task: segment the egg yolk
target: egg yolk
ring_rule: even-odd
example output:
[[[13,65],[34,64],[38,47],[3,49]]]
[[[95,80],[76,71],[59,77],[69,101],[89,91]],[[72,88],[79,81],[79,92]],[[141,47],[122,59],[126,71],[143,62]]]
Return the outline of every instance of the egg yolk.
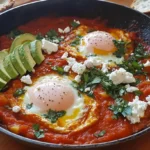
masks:
[[[114,39],[115,41],[115,38],[110,34],[106,32],[102,31],[96,31],[92,32],[88,34],[83,38],[82,43],[84,45],[85,45],[87,53],[101,55],[106,55],[112,53],[116,51],[116,48],[113,42]]]
[[[30,98],[30,102],[34,105],[38,107],[44,112],[44,111],[48,111],[50,109],[57,111],[66,110],[72,106],[74,102],[75,98],[75,96],[72,89],[71,90],[70,86],[54,81],[49,81],[46,83],[35,84],[32,88],[31,87],[28,91],[29,96]]]

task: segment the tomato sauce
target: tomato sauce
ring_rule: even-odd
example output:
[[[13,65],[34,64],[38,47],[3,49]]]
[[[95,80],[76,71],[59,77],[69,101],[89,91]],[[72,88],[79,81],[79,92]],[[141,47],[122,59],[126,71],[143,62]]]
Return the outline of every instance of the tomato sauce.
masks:
[[[21,113],[13,113],[10,108],[13,102],[17,101],[17,98],[14,98],[13,94],[17,89],[26,86],[18,79],[13,80],[9,83],[8,88],[4,92],[0,93],[0,121],[3,125],[3,127],[17,134],[33,139],[35,139],[34,132],[32,128],[32,124],[40,124],[41,128],[45,130],[45,137],[39,140],[47,142],[55,143],[70,144],[86,144],[99,143],[113,140],[125,137],[130,135],[141,130],[149,125],[150,125],[150,105],[145,113],[145,117],[141,119],[141,123],[132,125],[126,118],[120,117],[116,120],[112,118],[113,113],[108,108],[112,103],[113,105],[114,101],[110,96],[103,97],[98,93],[104,92],[101,87],[97,87],[94,92],[95,98],[99,105],[99,118],[97,122],[89,127],[77,132],[72,132],[64,134],[54,132],[47,127],[47,125],[42,122],[38,116],[34,115],[25,115]],[[26,33],[31,33],[35,35],[39,33],[44,34],[51,29],[58,30],[59,27],[63,29],[70,24],[71,21],[75,19],[80,21],[83,24],[91,27],[98,30],[108,31],[107,27],[97,19],[93,20],[73,17],[63,17],[59,18],[55,17],[42,17],[42,18],[32,21],[18,28]],[[43,63],[39,66],[35,66],[35,72],[31,74],[34,81],[36,78],[50,73],[52,72],[51,68],[48,62],[51,62],[51,65],[63,66],[68,63],[64,60],[59,59],[65,51],[59,50],[58,52],[50,55],[46,55]],[[143,99],[150,94],[150,82],[145,80],[141,75],[143,82],[138,85],[138,87],[144,94],[139,98]],[[12,40],[5,35],[0,37],[0,49],[6,49],[11,46]],[[105,136],[97,138],[94,135],[94,133],[104,130],[107,131],[106,132]],[[125,97],[128,101],[132,101],[135,95],[131,94],[126,94]],[[135,34],[132,33],[131,36],[135,37]],[[148,68],[149,73],[150,72],[150,68]]]

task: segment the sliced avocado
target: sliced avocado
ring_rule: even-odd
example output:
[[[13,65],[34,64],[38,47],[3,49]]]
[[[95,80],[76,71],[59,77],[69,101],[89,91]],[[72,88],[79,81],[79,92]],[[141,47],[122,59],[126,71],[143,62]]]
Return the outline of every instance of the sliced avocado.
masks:
[[[5,86],[7,83],[8,82],[6,82],[2,79],[0,77],[0,90],[2,90]]]
[[[37,64],[41,64],[41,63],[44,59],[44,55],[42,53],[42,45],[41,41],[37,40],[34,41],[30,43],[30,48],[31,54],[33,58]]]
[[[11,78],[6,71],[3,65],[3,62],[0,66],[0,78],[8,83],[11,79]]]
[[[24,75],[26,72],[27,71],[23,65],[21,59],[20,60],[18,49],[21,47],[19,46],[18,45],[12,53],[10,53],[10,58],[12,63],[14,67],[20,75]]]
[[[6,71],[9,75],[11,78],[12,79],[16,78],[18,75],[18,73],[12,64],[11,60],[10,59],[10,55],[7,55],[3,61],[3,65]]]
[[[8,54],[8,49],[3,49],[5,50],[1,50],[0,53],[0,64],[1,64],[3,60]]]
[[[14,49],[18,46],[28,41],[29,42],[33,41],[37,38],[35,36],[29,33],[24,33],[26,34],[22,34],[16,37],[13,42],[10,49],[10,53],[13,52]]]
[[[33,71],[33,69],[36,64],[31,55],[31,53],[29,47],[29,43],[24,43],[18,50],[20,59],[21,59],[23,65],[29,72]]]

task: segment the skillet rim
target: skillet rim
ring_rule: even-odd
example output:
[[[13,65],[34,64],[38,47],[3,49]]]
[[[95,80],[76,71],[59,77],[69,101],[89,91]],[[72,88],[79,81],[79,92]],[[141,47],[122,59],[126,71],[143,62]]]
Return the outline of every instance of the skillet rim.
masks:
[[[18,135],[0,126],[0,133],[4,133],[4,134],[8,135],[8,136],[20,141],[21,142],[27,143],[32,145],[37,146],[48,148],[55,148],[65,149],[63,148],[70,149],[84,149],[99,148],[109,146],[115,145],[121,143],[123,143],[127,141],[132,140],[141,136],[147,133],[148,132],[150,132],[150,126],[140,131],[126,137],[115,140],[110,141],[101,143],[87,144],[78,145],[76,144],[57,144],[45,142],[40,142],[42,141],[35,140]],[[49,0],[39,0],[41,1],[36,1],[29,3],[18,6],[14,8],[12,8],[1,13],[0,12],[0,16],[7,13],[20,8],[24,7],[28,7],[30,5],[35,5],[39,3],[42,3],[47,1]],[[121,7],[127,9],[127,10],[131,10],[141,15],[146,17],[146,18],[150,19],[150,17],[149,16],[138,11],[133,9],[126,6],[124,6],[111,2],[98,0],[94,0],[103,3],[108,3],[112,5],[116,5],[117,7]]]

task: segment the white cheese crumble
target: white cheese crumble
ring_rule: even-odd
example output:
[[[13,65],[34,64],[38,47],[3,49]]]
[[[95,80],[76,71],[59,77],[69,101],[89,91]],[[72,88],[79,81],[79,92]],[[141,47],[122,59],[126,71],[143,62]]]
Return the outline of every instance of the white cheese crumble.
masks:
[[[77,75],[77,77],[76,75],[74,79],[78,84],[81,80],[81,75]]]
[[[140,122],[140,118],[144,117],[145,111],[146,110],[148,105],[147,104],[146,102],[139,100],[139,98],[137,95],[134,100],[133,98],[133,102],[129,102],[128,104],[132,109],[132,114],[128,116],[127,115],[127,119],[132,123],[130,124],[135,124]]]
[[[125,86],[127,92],[131,93],[135,91],[138,91],[139,89],[137,87],[131,86],[129,84]]]
[[[72,57],[68,57],[67,60],[67,61],[69,65],[70,66],[72,66],[75,62],[76,64],[76,59]]]
[[[77,22],[75,23],[80,24],[80,21],[78,20],[74,20],[74,22]]]
[[[84,74],[82,73],[86,70],[86,66],[83,64],[77,62],[75,63],[74,63],[72,67],[72,71],[78,74]]]
[[[150,96],[149,94],[146,98],[146,100],[149,106],[150,104]]]
[[[83,92],[89,92],[91,90],[90,87],[85,88],[85,91]]]
[[[30,84],[28,85],[32,84],[31,76],[29,75],[25,75],[27,76],[22,76],[21,80],[20,78],[21,82],[22,82],[26,84]]]
[[[68,52],[65,52],[61,57],[62,59],[66,59],[68,56]]]
[[[69,26],[64,29],[64,33],[69,33],[70,31],[71,30]]]
[[[108,73],[108,64],[107,63],[103,63],[102,66],[102,70],[101,68],[102,72],[106,73],[107,71]]]
[[[147,61],[144,65],[144,67],[149,67],[150,65],[150,61]]]
[[[86,60],[85,59],[84,64],[87,68],[91,68],[95,66],[94,65],[92,61],[90,60]]]
[[[66,72],[70,72],[69,71],[71,67],[68,65],[67,64],[64,68],[65,73]]]
[[[136,82],[135,78],[134,78],[133,74],[130,73],[125,70],[126,69],[121,68],[118,70],[116,70],[112,72],[112,73],[108,75],[110,80],[112,80],[115,85],[117,85],[123,83],[132,83]]]
[[[64,33],[64,30],[60,28],[58,28],[58,32],[60,33]]]
[[[54,43],[51,42],[45,39],[43,39],[42,42],[42,49],[43,49],[45,53],[50,54],[53,52],[57,52],[58,50],[58,44]]]
[[[14,106],[12,109],[13,112],[16,113],[20,112],[21,108],[18,106]]]

